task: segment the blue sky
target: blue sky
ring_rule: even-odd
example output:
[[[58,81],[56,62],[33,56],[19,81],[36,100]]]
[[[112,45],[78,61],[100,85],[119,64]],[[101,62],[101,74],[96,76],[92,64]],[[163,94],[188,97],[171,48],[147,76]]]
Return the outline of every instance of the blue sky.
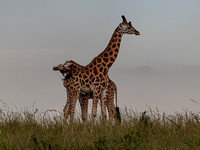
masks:
[[[144,67],[161,70],[168,68],[169,72],[174,72],[174,70],[188,70],[183,68],[191,68],[200,66],[200,45],[200,0],[170,0],[166,1],[162,0],[159,1],[155,0],[148,1],[134,0],[130,1],[126,0],[95,1],[89,0],[84,1],[64,0],[57,1],[53,0],[29,0],[31,1],[22,0],[12,1],[0,1],[0,66],[1,70],[0,79],[0,98],[9,103],[11,101],[19,106],[30,105],[36,100],[42,108],[46,108],[46,99],[49,99],[49,106],[53,105],[59,109],[64,106],[66,94],[59,78],[59,74],[52,71],[53,66],[64,62],[68,59],[72,59],[83,65],[87,64],[105,48],[114,30],[121,21],[121,15],[125,15],[126,17],[141,34],[140,36],[128,35],[124,35],[119,55],[116,61],[110,71],[110,75],[118,82],[118,88],[126,81],[132,80],[132,74],[125,79],[115,75],[115,72],[122,72]],[[122,93],[118,92],[121,99],[130,99],[132,96],[126,97],[126,90],[121,90]],[[128,101],[119,103],[122,105],[136,105]],[[145,97],[142,103],[138,100],[138,105],[146,104]],[[125,89],[131,89],[133,85],[127,87],[120,87]],[[56,105],[54,99],[60,100]],[[198,94],[192,93],[192,94],[198,98]],[[140,99],[141,94],[136,98]],[[192,88],[194,92],[196,88]],[[156,99],[156,95],[152,96]]]

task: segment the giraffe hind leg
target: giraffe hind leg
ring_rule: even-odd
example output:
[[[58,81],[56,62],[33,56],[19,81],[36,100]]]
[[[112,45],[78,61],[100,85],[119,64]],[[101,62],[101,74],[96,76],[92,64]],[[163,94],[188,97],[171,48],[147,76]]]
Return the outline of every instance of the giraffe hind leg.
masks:
[[[112,121],[114,117],[115,109],[113,112],[113,107],[110,107],[112,106],[108,103],[106,104],[109,116],[109,121]]]

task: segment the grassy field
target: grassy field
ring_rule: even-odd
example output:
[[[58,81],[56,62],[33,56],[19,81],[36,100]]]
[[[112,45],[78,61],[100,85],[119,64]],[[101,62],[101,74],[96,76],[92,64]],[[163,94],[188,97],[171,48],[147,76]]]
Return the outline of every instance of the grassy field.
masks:
[[[74,123],[63,125],[62,120],[62,113],[56,112],[41,112],[36,109],[30,110],[24,107],[24,110],[0,112],[0,150],[48,150],[52,149],[59,150],[82,149],[92,149],[105,150],[103,149],[120,150],[145,150],[143,149],[152,150],[200,150],[200,118],[199,114],[193,114],[192,112],[184,111],[181,113],[175,113],[172,115],[160,114],[157,110],[153,111],[150,109],[144,112],[139,113],[132,110],[122,109],[122,121],[120,125],[103,121],[99,118],[94,122],[90,121],[82,123],[78,117]]]

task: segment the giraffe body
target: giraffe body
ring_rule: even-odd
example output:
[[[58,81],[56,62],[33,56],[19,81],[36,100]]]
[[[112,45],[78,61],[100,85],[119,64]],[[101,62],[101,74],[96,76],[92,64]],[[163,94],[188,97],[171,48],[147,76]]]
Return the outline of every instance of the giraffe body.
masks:
[[[119,24],[119,25],[115,30],[108,45],[105,50],[92,60],[88,65],[81,68],[72,69],[72,76],[69,81],[69,82],[64,83],[65,88],[66,86],[67,92],[67,99],[69,99],[70,103],[69,111],[70,117],[73,120],[76,102],[79,96],[80,92],[88,93],[91,92],[93,93],[93,98],[92,115],[93,119],[96,116],[98,100],[100,99],[101,100],[101,104],[102,115],[105,116],[106,112],[105,108],[103,107],[102,106],[105,106],[106,97],[104,93],[106,93],[107,88],[109,79],[108,78],[108,72],[110,68],[116,59],[118,54],[121,41],[123,33],[124,34],[133,34],[137,35],[141,34],[131,25],[131,22],[127,22],[125,17],[123,16],[122,15],[123,22]],[[65,106],[64,111],[64,118],[67,118],[66,117],[67,111],[66,113],[67,108]],[[77,66],[72,65],[72,67],[76,67]]]
[[[117,118],[116,112],[117,104],[117,88],[114,82],[110,79],[109,80],[107,89],[105,93],[106,98],[105,105],[101,107],[107,107],[108,112],[109,116],[109,120],[112,120],[113,118],[117,120],[118,121],[120,121],[120,118]],[[86,120],[88,115],[88,100],[93,98],[93,97],[92,93],[81,93],[80,96],[79,101],[81,106],[82,118],[84,120]],[[116,106],[115,108],[114,101],[114,94],[116,97]]]
[[[120,115],[117,119],[117,115],[116,114],[120,111],[116,112],[117,104],[117,88],[115,83],[110,79],[109,79],[107,89],[108,90],[104,90],[104,93],[106,98],[105,105],[101,107],[107,107],[108,112],[109,116],[109,120],[111,120],[114,118],[118,120],[120,123]],[[93,98],[93,93],[91,92],[83,93],[82,91],[79,96],[79,100],[81,108],[82,118],[84,120],[86,120],[88,116],[88,100]],[[70,79],[71,78],[67,78],[71,76],[71,68],[72,68],[74,67],[67,66],[69,67],[65,67],[65,66],[61,64],[55,67],[54,66],[54,70],[59,70],[65,77],[64,82],[64,86],[66,85],[66,81],[67,83]],[[72,61],[66,61],[65,64],[72,64],[78,66],[74,68],[80,68],[84,67],[82,66],[71,60]],[[70,103],[68,99],[67,98],[67,102],[66,106],[67,112],[69,112],[69,105]],[[114,93],[115,95],[116,102],[116,106],[115,108],[114,101]],[[68,113],[67,114],[68,117]]]

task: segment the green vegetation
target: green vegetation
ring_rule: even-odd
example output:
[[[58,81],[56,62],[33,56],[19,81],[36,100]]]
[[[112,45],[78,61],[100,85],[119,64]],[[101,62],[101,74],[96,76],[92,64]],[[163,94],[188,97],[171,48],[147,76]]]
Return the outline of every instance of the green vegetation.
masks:
[[[36,109],[32,110],[25,109],[20,111],[14,112],[15,111],[0,112],[0,149],[3,150],[57,150],[84,149],[90,149],[105,150],[103,149],[120,150],[145,150],[143,149],[152,150],[189,150],[187,149],[195,150],[200,149],[200,116],[191,112],[185,111],[182,113],[176,113],[172,115],[161,114],[157,111],[150,110],[140,113],[125,109],[122,113],[122,120],[121,125],[102,121],[99,117],[94,123],[90,121],[82,123],[78,118],[72,123],[68,123],[63,126],[62,119],[63,117],[61,113],[55,112],[49,112],[55,115],[50,116],[48,112],[41,112]]]

